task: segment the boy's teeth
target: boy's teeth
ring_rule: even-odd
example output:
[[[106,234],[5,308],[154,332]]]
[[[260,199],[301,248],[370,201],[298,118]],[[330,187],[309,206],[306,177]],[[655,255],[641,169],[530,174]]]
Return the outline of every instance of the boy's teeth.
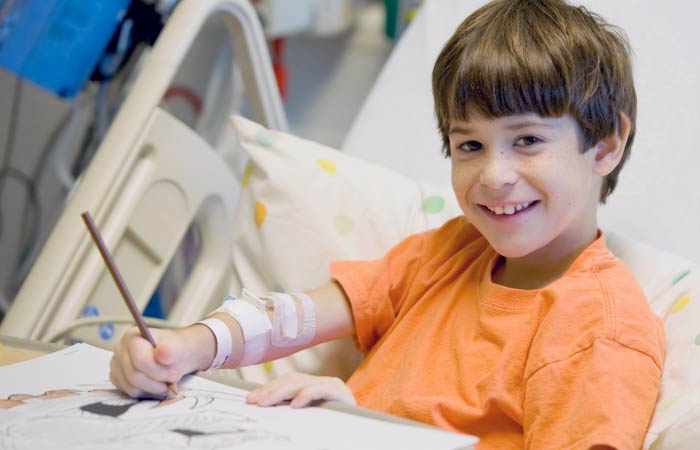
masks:
[[[511,215],[526,208],[532,204],[532,202],[526,202],[521,204],[502,206],[496,206],[492,207],[490,206],[486,206],[489,210],[498,215],[506,214],[507,215]]]

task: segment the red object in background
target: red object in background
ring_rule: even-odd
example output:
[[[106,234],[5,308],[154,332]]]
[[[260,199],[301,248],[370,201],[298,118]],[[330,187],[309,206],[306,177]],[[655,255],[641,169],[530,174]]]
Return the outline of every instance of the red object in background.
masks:
[[[174,84],[169,87],[164,95],[163,99],[167,100],[178,97],[182,98],[188,102],[197,116],[201,115],[204,106],[201,98],[198,93],[188,86]]]
[[[272,64],[274,73],[282,99],[286,101],[287,93],[288,70],[284,62],[283,58],[285,39],[283,38],[276,38],[271,41],[272,52]]]

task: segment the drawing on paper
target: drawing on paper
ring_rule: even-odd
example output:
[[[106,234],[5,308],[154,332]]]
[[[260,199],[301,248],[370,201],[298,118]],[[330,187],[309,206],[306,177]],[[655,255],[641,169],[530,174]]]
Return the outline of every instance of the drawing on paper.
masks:
[[[37,395],[17,393],[0,400],[0,449],[56,448],[75,449],[89,448],[96,449],[165,448],[210,449],[226,447],[245,448],[245,443],[251,448],[278,447],[290,438],[267,429],[255,419],[235,411],[245,402],[241,394],[198,389],[184,389],[177,397],[160,400],[137,400],[126,397],[112,388],[105,386],[81,390],[67,389],[53,390]]]
[[[201,449],[270,450],[335,450],[388,448],[401,448],[405,450],[450,450],[471,448],[475,438],[431,429],[405,426],[351,415],[323,408],[303,408],[293,411],[288,406],[263,408],[245,403],[246,391],[197,376],[187,376],[178,384],[182,395],[167,399],[135,400],[117,392],[109,381],[108,367],[111,353],[85,344],[79,344],[32,360],[0,368],[0,450],[54,449],[65,450]]]

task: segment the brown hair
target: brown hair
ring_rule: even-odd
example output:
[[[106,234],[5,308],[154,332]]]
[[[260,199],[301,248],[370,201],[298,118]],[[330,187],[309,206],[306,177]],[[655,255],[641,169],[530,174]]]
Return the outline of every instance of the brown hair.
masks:
[[[630,119],[630,131],[621,162],[604,180],[600,200],[602,204],[615,187],[620,170],[628,157],[635,133],[636,103],[628,41],[623,31],[607,23],[604,19],[582,7],[574,7],[561,0],[495,0],[477,10],[461,23],[438,56],[433,70],[432,81],[435,110],[446,156],[450,155],[448,132],[452,120],[468,120],[471,112],[489,118],[531,112],[547,117],[559,117],[568,113],[576,120],[584,136],[583,149],[591,148],[603,138],[620,131],[621,112]]]

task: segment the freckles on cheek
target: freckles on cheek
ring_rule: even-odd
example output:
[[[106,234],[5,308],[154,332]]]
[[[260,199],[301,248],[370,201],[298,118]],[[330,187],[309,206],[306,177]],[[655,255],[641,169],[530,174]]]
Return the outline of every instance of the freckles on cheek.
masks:
[[[462,178],[457,170],[453,168],[451,172],[451,184],[453,188],[454,191],[459,194],[460,189],[461,189],[463,184],[462,182]]]

